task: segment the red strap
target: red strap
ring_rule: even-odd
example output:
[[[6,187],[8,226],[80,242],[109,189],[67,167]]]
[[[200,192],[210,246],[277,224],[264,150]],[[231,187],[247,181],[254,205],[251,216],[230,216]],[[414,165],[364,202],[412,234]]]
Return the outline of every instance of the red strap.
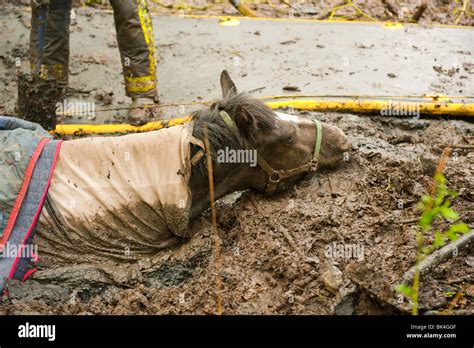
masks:
[[[26,235],[19,249],[18,254],[10,271],[8,278],[12,279],[20,259],[20,255],[22,255],[22,251],[24,246],[26,242],[30,236],[37,222],[42,210],[43,205],[47,195],[49,188],[54,172],[55,168],[58,158],[61,146],[63,141],[61,141],[57,144],[52,164],[50,173],[42,196],[40,201],[39,208],[36,213]]]
[[[30,270],[26,272],[22,280],[24,283],[30,275],[38,271],[36,270],[38,269],[30,269]]]
[[[47,138],[43,138],[38,144],[30,160],[26,170],[20,190],[10,215],[2,237],[0,240],[0,251],[2,251],[9,238],[12,231],[21,207],[22,203],[27,192],[36,163],[46,143],[51,140]]]

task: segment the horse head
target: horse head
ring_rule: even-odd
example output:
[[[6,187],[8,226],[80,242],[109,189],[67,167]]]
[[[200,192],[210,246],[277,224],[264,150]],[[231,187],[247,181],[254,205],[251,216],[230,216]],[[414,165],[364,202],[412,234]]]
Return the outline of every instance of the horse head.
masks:
[[[216,186],[216,195],[219,197],[234,191],[249,188],[269,194],[285,189],[293,184],[304,175],[317,169],[333,167],[342,161],[345,152],[350,151],[351,145],[346,135],[337,127],[317,121],[313,121],[302,117],[275,112],[259,100],[246,93],[238,93],[235,85],[227,72],[223,71],[220,78],[223,99],[212,104],[208,109],[193,113],[194,127],[193,136],[203,140],[207,133],[211,148]],[[201,160],[192,171],[196,174],[200,172],[207,177],[206,161]]]

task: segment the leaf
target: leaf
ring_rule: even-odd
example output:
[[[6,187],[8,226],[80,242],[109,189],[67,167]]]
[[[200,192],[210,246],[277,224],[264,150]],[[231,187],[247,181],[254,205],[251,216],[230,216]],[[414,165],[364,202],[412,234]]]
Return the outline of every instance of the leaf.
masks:
[[[451,198],[455,199],[459,197],[459,193],[455,191],[449,191],[448,193],[450,197],[453,197]]]
[[[454,231],[452,232],[460,233],[464,234],[470,232],[470,226],[463,222],[459,222],[450,226],[449,231]]]
[[[452,241],[454,241],[458,239],[459,238],[455,231],[450,228],[446,233],[445,231],[445,236],[449,238]]]
[[[414,293],[413,289],[409,286],[405,284],[399,284],[395,286],[395,290],[400,293],[404,295],[409,298],[412,298]]]
[[[453,291],[449,291],[444,293],[445,297],[449,297],[447,298],[455,296],[457,293],[458,292]]]
[[[432,252],[432,247],[430,246],[424,246],[421,251],[423,253],[427,255],[431,254]]]
[[[433,211],[424,211],[419,221],[419,226],[425,231],[431,229],[431,224],[434,219],[435,215],[434,216]]]
[[[442,173],[436,173],[434,177],[434,179],[438,184],[442,184],[446,182],[446,179]]]
[[[449,201],[446,201],[444,205],[438,209],[443,217],[451,221],[455,221],[455,220],[459,219],[459,214],[457,213],[452,209],[448,207],[449,205]],[[445,204],[448,203],[448,205]]]
[[[422,203],[426,206],[429,205],[431,198],[431,197],[427,195],[423,195],[421,199]]]
[[[436,231],[435,234],[433,245],[434,248],[437,249],[445,245],[445,239],[441,231]]]

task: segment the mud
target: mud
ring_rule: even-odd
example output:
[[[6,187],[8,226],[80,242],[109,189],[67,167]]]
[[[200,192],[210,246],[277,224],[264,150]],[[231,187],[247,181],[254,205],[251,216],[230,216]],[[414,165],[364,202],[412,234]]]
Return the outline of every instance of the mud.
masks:
[[[231,195],[217,203],[218,224],[222,245],[221,262],[223,312],[229,314],[405,314],[409,307],[406,300],[402,303],[391,289],[414,263],[416,256],[415,225],[420,213],[416,206],[422,194],[427,193],[432,182],[431,177],[444,144],[473,144],[474,125],[460,120],[402,119],[335,114],[304,113],[306,117],[317,117],[323,121],[332,123],[344,130],[352,139],[353,149],[336,171],[321,172],[301,182],[288,192],[269,198],[250,191]],[[40,262],[40,270],[25,283],[13,282],[9,283],[9,297],[4,299],[0,313],[44,313],[77,314],[100,313],[123,314],[213,314],[216,308],[215,279],[216,273],[209,217],[206,213],[191,224],[193,238],[171,249],[132,263],[115,262],[92,264],[73,263],[48,267]],[[451,309],[474,310],[472,292],[467,291],[474,280],[474,247],[470,246],[423,277],[420,295],[420,311]],[[457,149],[448,160],[445,172],[449,188],[461,193],[452,206],[471,227],[474,219],[473,187],[474,153],[470,150]],[[450,302],[458,291],[464,292],[464,296],[452,306]],[[433,235],[425,234],[425,243],[432,241]],[[436,228],[446,228],[448,223],[441,223]]]
[[[328,96],[342,95],[353,96],[414,96],[431,95],[466,96],[452,101],[473,102],[469,92],[474,90],[472,63],[473,31],[469,29],[406,25],[400,28],[384,27],[379,24],[332,22],[270,21],[239,19],[240,25],[229,27],[214,18],[194,18],[164,15],[170,13],[167,9],[155,7],[151,12],[157,50],[157,70],[159,100],[162,104],[156,117],[162,116],[166,118],[184,115],[202,106],[202,102],[221,97],[217,77],[225,68],[237,82],[240,90],[255,90],[255,96],[288,95],[296,92],[283,90],[285,86],[300,90],[297,94]],[[76,112],[66,113],[62,123],[126,123],[130,100],[125,94],[122,69],[117,47],[113,15],[106,7],[98,8],[76,6],[75,18],[71,23],[70,82],[66,99],[78,108],[83,103],[95,106],[93,115]],[[0,113],[14,116],[17,93],[16,73],[30,71],[28,56],[29,32],[31,12],[28,5],[15,3],[0,8],[0,30],[8,34],[0,38]],[[233,7],[227,2],[209,8],[209,14],[235,14]],[[443,73],[454,68],[452,78]],[[334,1],[327,1],[320,6],[329,7]],[[378,7],[383,6],[379,0],[374,1]],[[193,14],[192,9],[183,12]],[[437,72],[432,66],[440,67]]]
[[[391,5],[384,5],[384,1],[378,0],[354,0],[353,2],[366,16],[357,11],[354,7],[348,6],[338,9],[334,14],[334,19],[361,20],[377,20],[384,21],[388,20],[406,22],[411,22],[420,5],[421,1],[399,0],[386,1]],[[319,19],[328,19],[335,6],[343,5],[345,1],[338,0],[288,1],[271,1],[265,2],[248,0],[244,2],[259,16],[264,17],[289,18],[287,17]],[[238,15],[237,11],[232,7],[228,1],[204,1],[188,0],[181,2],[148,0],[150,10],[161,13],[178,15],[183,14],[210,15]],[[455,1],[437,0],[426,1],[428,7],[422,13],[418,23],[423,24],[453,24],[460,13],[455,11]],[[468,11],[458,22],[462,25],[474,25],[474,19]],[[107,3],[96,1],[96,7],[109,8]],[[82,1],[76,1],[77,6]]]
[[[38,123],[47,130],[51,130],[55,129],[57,121],[56,112],[57,108],[56,103],[61,102],[64,98],[65,94],[65,90],[59,86],[54,80],[45,80],[33,75],[20,73],[18,75],[18,102],[17,111],[20,118],[33,122]]]
[[[397,314],[406,312],[407,302],[401,303],[391,288],[415,262],[416,248],[414,229],[419,212],[415,205],[432,184],[431,178],[444,144],[474,144],[474,125],[460,120],[369,117],[353,115],[304,113],[340,127],[351,137],[353,149],[336,171],[321,172],[301,182],[288,192],[270,198],[251,192],[235,193],[218,203],[218,225],[222,243],[223,312],[229,314]],[[241,76],[242,89],[262,88],[265,95],[280,93],[284,86],[296,87],[304,93],[357,93],[357,86],[366,93],[396,95],[402,93],[419,95],[432,90],[445,95],[456,95],[468,89],[471,52],[464,47],[471,38],[467,33],[448,50],[446,56],[458,55],[464,70],[450,72],[468,81],[462,82],[449,77],[450,60],[441,61],[440,47],[426,44],[446,39],[414,36],[415,29],[404,29],[416,43],[404,54],[390,58],[390,68],[419,51],[427,55],[413,59],[430,79],[414,78],[407,66],[399,65],[393,81],[405,70],[409,73],[408,83],[390,84],[380,82],[392,70],[381,68],[363,70],[374,43],[353,38],[343,45],[358,48],[348,68],[331,55],[313,61],[310,66],[295,63],[296,55],[278,51],[271,57],[284,57],[277,63],[259,65],[254,61],[270,51],[269,40],[274,40],[277,48],[294,47],[295,35],[272,38],[273,28],[247,31],[244,45],[225,53],[215,49],[218,29],[193,29],[199,39],[199,45],[182,43],[191,34],[157,25],[158,54],[159,68],[159,80],[172,82],[159,84],[160,100],[167,102],[188,102],[217,97],[217,75],[226,66]],[[168,249],[130,260],[134,262],[73,259],[65,263],[39,251],[38,270],[25,283],[12,281],[0,305],[0,314],[214,314],[216,306],[214,257],[209,217],[206,213],[190,225],[192,238]],[[80,101],[93,98],[101,108],[112,104],[118,108],[126,106],[111,14],[81,8],[71,27],[73,45],[70,70],[72,87],[68,94]],[[474,250],[472,246],[442,264],[422,279],[420,305],[422,311],[447,309],[474,311],[472,285],[474,281]],[[0,86],[4,92],[0,101],[0,112],[13,114],[17,85],[14,58],[21,57],[21,71],[28,69],[27,40],[30,14],[22,8],[8,9],[2,12],[2,28],[10,34],[0,50]],[[449,159],[446,170],[449,188],[460,193],[453,207],[471,227],[474,219],[473,187],[474,152],[458,148]],[[266,4],[250,5],[260,16],[313,18],[326,19],[339,0],[326,0],[293,6]],[[206,10],[179,5],[160,6],[149,1],[152,12],[160,14],[236,15],[236,11],[228,3],[208,2]],[[454,24],[453,1],[432,0],[420,20],[420,24]],[[379,20],[395,20],[379,0],[353,1],[367,14]],[[97,122],[122,122],[126,110],[112,110],[108,113],[98,113]],[[409,1],[395,1],[402,10],[400,20],[405,21],[416,11],[416,3]],[[336,40],[330,36],[332,29],[313,43],[323,54]],[[347,19],[367,19],[347,6],[336,13]],[[343,72],[357,76],[351,80],[327,80]],[[400,46],[398,37],[384,40],[389,43],[386,53]],[[466,294],[452,306],[450,302],[458,290]],[[472,16],[465,14],[459,24],[473,25]],[[239,55],[246,57],[238,68],[233,65]],[[199,83],[189,82],[191,76],[199,76]],[[28,8],[28,0],[16,3]],[[263,40],[255,48],[252,40]],[[175,116],[179,112],[176,108],[169,113]],[[425,235],[426,243],[434,237]],[[212,36],[206,45],[201,42]]]

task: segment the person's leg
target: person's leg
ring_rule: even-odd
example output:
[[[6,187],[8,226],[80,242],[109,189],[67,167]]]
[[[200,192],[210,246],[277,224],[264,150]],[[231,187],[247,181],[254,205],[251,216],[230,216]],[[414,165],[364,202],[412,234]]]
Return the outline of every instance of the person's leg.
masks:
[[[157,95],[156,78],[156,69],[155,46],[151,22],[147,7],[146,0],[110,0],[113,9],[117,35],[117,40],[121,56],[126,89],[126,94],[133,99],[142,98],[151,98],[155,99]]]
[[[68,77],[69,51],[69,35],[70,13],[72,4],[72,0],[31,0],[32,14],[32,26],[30,36],[30,59],[32,71],[45,79],[57,80],[61,84],[67,87]]]

